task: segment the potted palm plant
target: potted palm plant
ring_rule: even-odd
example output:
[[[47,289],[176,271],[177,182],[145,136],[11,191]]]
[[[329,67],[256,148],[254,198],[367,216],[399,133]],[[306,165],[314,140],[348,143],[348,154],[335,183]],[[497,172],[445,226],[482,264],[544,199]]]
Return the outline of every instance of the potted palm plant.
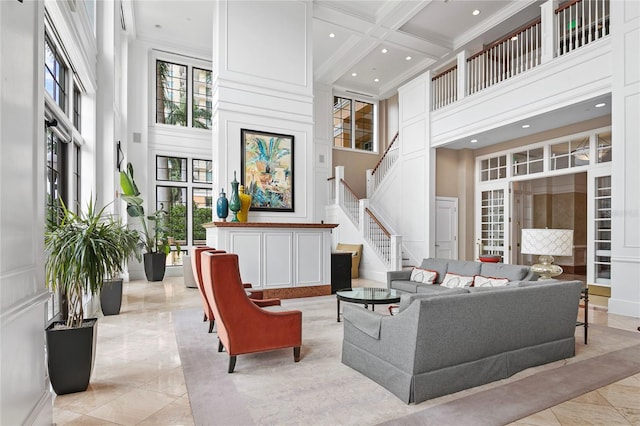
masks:
[[[97,318],[84,319],[83,294],[95,295],[101,290],[104,280],[110,272],[121,270],[123,263],[135,251],[139,237],[138,233],[127,229],[119,220],[115,220],[105,213],[105,207],[97,211],[92,200],[88,205],[86,213],[76,214],[61,203],[59,222],[49,223],[45,234],[46,270],[47,285],[53,290],[60,289],[67,299],[68,312],[66,321],[54,321],[46,330],[47,352],[49,377],[54,391],[58,394],[72,393],[86,390],[89,382],[95,351]]]
[[[144,262],[145,274],[148,281],[161,281],[164,277],[166,265],[166,257],[171,251],[166,223],[167,211],[162,208],[146,216],[143,205],[143,200],[134,179],[134,172],[132,164],[128,162],[126,170],[120,172],[120,182],[122,193],[121,197],[127,204],[128,215],[139,219],[141,224],[141,244],[144,250]]]

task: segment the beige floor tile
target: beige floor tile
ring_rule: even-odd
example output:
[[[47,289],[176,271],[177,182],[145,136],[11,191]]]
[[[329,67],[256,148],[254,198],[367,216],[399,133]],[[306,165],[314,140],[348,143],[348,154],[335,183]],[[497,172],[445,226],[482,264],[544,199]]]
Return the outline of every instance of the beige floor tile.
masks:
[[[177,398],[160,393],[137,389],[131,391],[122,395],[118,398],[90,412],[88,415],[101,419],[124,425],[135,425],[139,423],[176,400]]]
[[[592,391],[573,399],[572,401],[582,403],[593,404],[598,405],[611,406],[608,400],[597,391]]]
[[[631,424],[635,426],[640,426],[640,410],[636,409],[626,408],[617,408],[617,409],[627,420]]]
[[[554,407],[550,408],[562,426],[605,425],[609,426],[620,425],[627,426],[631,424],[613,407],[608,407],[597,405],[580,403],[569,401]]]
[[[613,406],[621,408],[630,408],[640,410],[640,387],[623,385],[616,383],[598,390],[599,393],[610,402]]]
[[[545,426],[560,426],[560,423],[557,419],[552,411],[549,409],[534,414],[525,418],[521,419],[517,422],[511,424],[510,426],[517,425]]]
[[[187,397],[177,399],[143,421],[136,426],[192,426],[194,424],[191,412],[191,407]]]

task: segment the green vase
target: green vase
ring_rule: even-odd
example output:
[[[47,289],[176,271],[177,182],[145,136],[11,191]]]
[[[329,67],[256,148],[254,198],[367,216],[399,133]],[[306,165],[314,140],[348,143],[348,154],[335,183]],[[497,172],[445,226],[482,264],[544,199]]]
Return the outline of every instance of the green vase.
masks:
[[[238,190],[239,183],[236,179],[236,173],[234,170],[234,179],[231,183],[232,191],[229,202],[229,208],[233,213],[233,218],[230,222],[239,222],[237,215],[241,208],[241,203]]]

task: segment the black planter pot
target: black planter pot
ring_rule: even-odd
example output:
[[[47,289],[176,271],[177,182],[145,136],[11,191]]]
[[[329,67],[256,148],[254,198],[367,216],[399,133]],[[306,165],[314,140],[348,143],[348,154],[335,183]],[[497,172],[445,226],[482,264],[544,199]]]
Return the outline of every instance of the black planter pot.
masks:
[[[123,279],[116,279],[112,280],[104,280],[100,293],[101,308],[104,316],[120,314],[121,305],[122,301]]]
[[[164,277],[165,273],[166,263],[166,255],[163,253],[144,253],[144,260],[145,274],[148,281],[162,281]]]
[[[47,358],[49,377],[52,386],[56,394],[60,395],[77,392],[85,391],[88,386],[94,361],[97,332],[97,318],[84,319],[83,327],[66,329],[55,329],[56,324],[64,324],[64,321],[53,322],[46,330],[47,352]]]

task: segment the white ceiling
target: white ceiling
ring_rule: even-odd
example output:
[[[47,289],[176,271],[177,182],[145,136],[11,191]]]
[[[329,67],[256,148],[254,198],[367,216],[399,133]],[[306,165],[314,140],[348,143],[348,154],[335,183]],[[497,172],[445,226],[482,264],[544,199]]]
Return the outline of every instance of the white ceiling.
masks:
[[[483,47],[538,17],[543,0],[403,0],[381,1],[357,0],[313,0],[313,49],[314,81],[341,91],[356,92],[372,99],[385,99],[395,94],[399,86],[429,69],[435,72],[449,66],[460,51],[478,52]],[[204,60],[211,57],[214,0],[131,0],[129,9],[133,26],[132,30],[136,37],[171,47],[201,54]],[[547,130],[551,124],[558,126],[590,118],[595,114],[606,114],[603,108],[586,114],[584,105],[555,111],[552,119],[541,117],[538,131]],[[506,129],[503,136],[492,134],[492,140],[503,139],[510,135]],[[481,12],[475,16],[471,13],[476,9]]]

